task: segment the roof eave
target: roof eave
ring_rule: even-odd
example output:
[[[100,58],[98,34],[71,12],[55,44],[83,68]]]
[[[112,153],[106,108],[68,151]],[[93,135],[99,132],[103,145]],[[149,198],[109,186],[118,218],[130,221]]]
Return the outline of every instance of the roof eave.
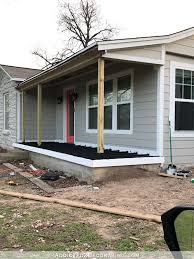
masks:
[[[18,85],[17,88],[18,90],[22,90],[24,88],[31,82],[33,83],[33,80],[40,78],[40,80],[42,76],[44,76],[49,73],[60,68],[68,62],[70,62],[72,60],[96,47],[97,49],[97,44],[96,42],[87,47],[72,55],[68,58],[58,64],[51,67],[46,70],[39,73],[34,76],[31,77],[27,79]]]
[[[166,44],[171,43],[175,41],[180,40],[184,38],[188,37],[194,34],[194,29],[192,26],[192,28],[175,33],[169,35],[157,36],[146,37],[140,38],[126,39],[107,41],[99,41],[98,44],[98,49],[101,50],[111,50],[122,48],[139,47],[143,46],[156,45]]]

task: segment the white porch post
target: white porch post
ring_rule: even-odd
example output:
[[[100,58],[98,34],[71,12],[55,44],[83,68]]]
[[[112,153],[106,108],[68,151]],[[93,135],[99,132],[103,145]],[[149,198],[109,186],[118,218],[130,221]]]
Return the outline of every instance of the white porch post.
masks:
[[[158,78],[157,96],[157,151],[158,155],[162,157],[163,155],[163,137],[164,131],[163,133],[164,121],[164,66],[160,66],[158,69],[158,74],[157,72]]]
[[[39,84],[38,83],[37,90],[37,142],[38,146],[40,146],[42,142],[42,86]]]
[[[23,90],[21,94],[21,100],[22,98],[21,102],[22,100],[21,105],[21,111],[22,115],[21,113],[22,121],[22,141],[24,144],[26,137],[26,129],[25,114],[26,113],[25,110],[26,112],[25,105],[25,91]]]
[[[98,134],[98,142],[97,149],[98,153],[104,153],[104,59],[100,58],[98,60],[98,118],[97,122]]]

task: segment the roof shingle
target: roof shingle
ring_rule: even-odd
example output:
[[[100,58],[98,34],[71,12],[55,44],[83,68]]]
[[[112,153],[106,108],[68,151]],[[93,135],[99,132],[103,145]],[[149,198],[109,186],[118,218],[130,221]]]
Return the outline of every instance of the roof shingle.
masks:
[[[28,68],[20,67],[5,65],[0,65],[7,73],[8,74],[9,74],[11,78],[26,79],[35,75],[41,72],[41,70],[37,69]]]

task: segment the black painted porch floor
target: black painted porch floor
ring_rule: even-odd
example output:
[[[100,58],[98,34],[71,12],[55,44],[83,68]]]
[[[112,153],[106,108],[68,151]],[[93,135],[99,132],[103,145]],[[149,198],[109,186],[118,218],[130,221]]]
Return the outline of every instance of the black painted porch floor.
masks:
[[[150,155],[148,154],[142,154],[126,152],[121,152],[116,150],[106,149],[103,154],[98,154],[97,152],[97,148],[95,148],[83,146],[72,144],[65,143],[47,142],[43,142],[39,147],[36,142],[29,142],[27,143],[22,143],[22,144],[34,147],[37,147],[48,150],[67,154],[75,156],[93,160],[106,159],[128,158],[150,157]]]

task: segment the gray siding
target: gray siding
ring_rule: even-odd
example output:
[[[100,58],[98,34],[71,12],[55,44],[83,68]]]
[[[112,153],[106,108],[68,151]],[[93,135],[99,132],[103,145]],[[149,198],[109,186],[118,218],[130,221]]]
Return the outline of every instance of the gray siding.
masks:
[[[194,60],[189,58],[172,55],[167,54],[169,55],[166,55],[165,70],[164,91],[164,149],[165,163],[169,163],[170,162],[169,153],[170,153],[169,146],[169,132],[168,121],[170,110],[170,62],[173,61],[185,63],[192,64],[194,65]],[[173,162],[176,164],[194,164],[194,138],[186,137],[187,138],[174,137],[172,138],[173,154]]]
[[[189,56],[194,57],[194,36],[189,36],[191,37],[188,37],[184,39],[168,44],[166,44],[166,51],[175,53]]]
[[[7,149],[13,149],[12,144],[16,142],[16,117],[17,113],[16,108],[16,93],[15,86],[17,85],[16,82],[10,80],[6,73],[4,73],[0,68],[0,146]],[[4,93],[9,93],[9,129],[6,133],[4,130],[4,97]]]
[[[130,65],[126,63],[121,66],[117,65],[114,69],[107,71],[106,75],[114,71],[116,72],[132,68],[134,68],[134,82],[133,105],[133,134],[115,134],[105,133],[105,144],[114,146],[115,145],[122,147],[131,147],[135,148],[156,150],[157,122],[157,71],[152,66],[134,65]],[[93,133],[86,133],[86,81],[82,81],[77,90],[79,93],[79,97],[76,103],[75,109],[76,113],[75,138],[76,142],[82,142],[96,144],[97,142],[97,134]]]
[[[162,49],[161,45],[159,46],[149,46],[145,47],[133,48],[123,50],[111,51],[114,53],[122,55],[126,55],[136,57],[145,58],[154,59],[158,60],[162,58]]]
[[[65,116],[63,103],[59,104],[56,104],[56,139],[59,140],[63,140],[65,132],[63,132],[63,116],[65,120]],[[58,87],[56,90],[56,98],[60,96],[63,97],[63,89],[62,87]],[[65,101],[64,99],[63,101]]]
[[[43,112],[42,119],[42,128],[43,126],[42,136],[43,140],[55,140],[56,138],[56,95],[55,88],[43,88],[42,97],[43,102],[42,105]],[[26,140],[37,140],[37,91],[38,90],[34,89],[26,92],[25,98],[26,108]]]

